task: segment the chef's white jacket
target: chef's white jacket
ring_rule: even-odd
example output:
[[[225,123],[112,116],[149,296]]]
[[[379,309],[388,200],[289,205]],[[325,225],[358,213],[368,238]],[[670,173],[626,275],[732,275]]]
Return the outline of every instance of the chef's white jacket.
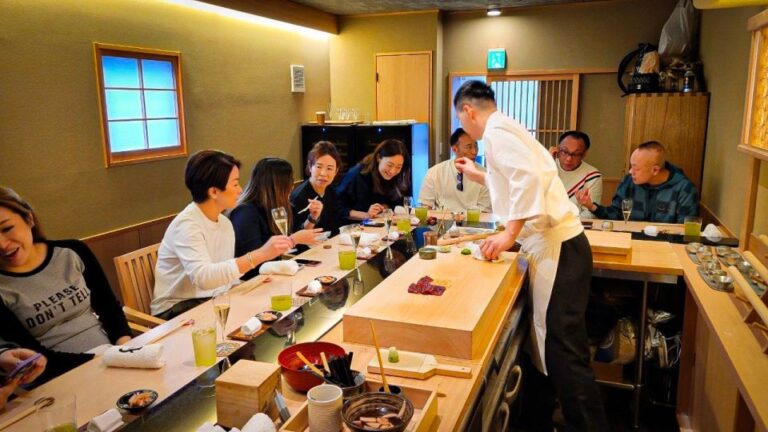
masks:
[[[546,374],[545,360],[546,314],[557,270],[561,243],[575,237],[584,231],[580,222],[578,209],[569,199],[551,154],[518,122],[497,111],[488,118],[482,140],[486,147],[487,168],[486,183],[490,193],[493,212],[502,223],[512,220],[526,220],[517,239],[529,259],[530,294],[533,307],[532,346],[537,351],[533,357],[537,367]]]

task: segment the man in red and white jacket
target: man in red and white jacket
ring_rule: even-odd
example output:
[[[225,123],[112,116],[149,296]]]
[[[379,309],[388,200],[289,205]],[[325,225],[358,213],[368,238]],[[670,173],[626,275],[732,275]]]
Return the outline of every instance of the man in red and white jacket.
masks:
[[[566,189],[570,201],[577,205],[580,211],[579,218],[586,219],[596,218],[589,210],[579,204],[575,195],[579,190],[587,189],[592,200],[599,203],[602,196],[602,174],[593,166],[583,161],[590,147],[590,139],[586,133],[579,131],[566,131],[559,138],[559,146],[550,148],[551,154],[555,157],[558,169],[558,174]]]

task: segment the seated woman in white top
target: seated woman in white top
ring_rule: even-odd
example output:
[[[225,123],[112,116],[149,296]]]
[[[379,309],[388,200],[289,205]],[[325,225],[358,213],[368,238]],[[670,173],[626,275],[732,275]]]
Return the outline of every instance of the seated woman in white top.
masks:
[[[443,208],[455,212],[464,212],[470,208],[476,207],[485,212],[491,212],[491,203],[489,191],[486,186],[469,180],[464,181],[463,174],[459,173],[454,164],[453,160],[448,160],[437,164],[428,170],[422,184],[419,196],[420,204],[433,209]],[[473,139],[461,128],[457,128],[450,137],[451,148],[457,160],[465,157],[474,162],[478,154],[478,143]],[[485,171],[483,167],[475,162],[477,169]]]
[[[164,319],[170,319],[194,307],[219,293],[226,291],[239,281],[240,276],[262,263],[280,255],[293,247],[293,243],[287,236],[275,235],[259,248],[235,257],[235,237],[232,224],[221,212],[234,208],[242,191],[239,180],[240,162],[231,155],[215,150],[203,150],[190,157],[185,170],[185,184],[191,193],[193,201],[173,219],[164,236],[159,249],[155,275],[154,299],[151,304],[152,314]]]

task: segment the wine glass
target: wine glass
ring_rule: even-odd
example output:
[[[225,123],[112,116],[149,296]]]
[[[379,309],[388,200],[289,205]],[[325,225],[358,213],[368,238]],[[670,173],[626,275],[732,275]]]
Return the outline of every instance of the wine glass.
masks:
[[[389,239],[390,230],[392,222],[393,215],[393,211],[388,208],[382,211],[381,215],[384,220],[385,228],[387,236],[387,239]]]
[[[405,198],[404,196],[403,202],[404,208],[407,215],[410,215],[410,209],[412,206],[413,202],[412,197],[406,196]]]
[[[214,311],[218,325],[220,328],[219,337],[217,337],[217,352],[223,349],[226,345],[224,342],[224,333],[230,310],[230,295],[227,293],[222,293],[215,296],[212,301]]]
[[[277,227],[283,235],[288,235],[288,218],[287,213],[285,208],[281,206],[282,207],[272,208],[271,212],[273,219]]]
[[[621,203],[625,229],[627,229],[627,225],[629,218],[630,217],[633,205],[633,200],[630,198],[626,198],[628,199],[623,199]]]

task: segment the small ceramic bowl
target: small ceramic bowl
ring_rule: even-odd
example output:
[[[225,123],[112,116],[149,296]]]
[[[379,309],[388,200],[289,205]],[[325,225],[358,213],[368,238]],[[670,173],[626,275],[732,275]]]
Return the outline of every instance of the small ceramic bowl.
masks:
[[[740,260],[736,262],[736,266],[740,272],[747,274],[752,269],[752,265],[749,261],[745,260]]]
[[[717,270],[719,269],[719,265],[715,260],[711,260],[709,261],[701,262],[700,267],[705,271]]]
[[[699,248],[703,246],[701,243],[697,242],[691,242],[686,245],[686,251],[689,253],[694,254],[698,252]]]
[[[727,246],[717,246],[716,248],[716,252],[718,256],[724,256],[732,252],[732,251],[731,247]]]
[[[733,252],[728,254],[724,256],[724,258],[726,262],[730,265],[736,265],[738,261],[742,260],[742,258],[739,253]]]
[[[131,413],[136,413],[145,409],[154,403],[158,399],[158,394],[156,391],[148,389],[141,389],[129,392],[123,395],[118,399],[116,404],[118,408]],[[141,400],[141,403],[135,404],[137,403],[131,404],[130,400],[133,396],[144,392],[147,396]]]
[[[714,259],[713,255],[711,251],[705,249],[703,250],[700,249],[696,254],[696,255],[700,262],[710,261]]]
[[[382,431],[391,432],[403,432],[406,428],[414,415],[414,407],[410,400],[403,396],[386,393],[377,393],[365,393],[354,397],[345,402],[342,409],[342,418],[345,424],[351,431],[356,432]],[[402,417],[396,417],[392,418],[392,426],[384,428],[371,428],[359,423],[360,417],[379,417],[399,413],[405,404]]]
[[[259,313],[255,315],[258,320],[265,324],[271,324],[273,323],[282,317],[282,313],[278,311],[269,310],[265,311]],[[272,316],[267,315],[271,314]]]

